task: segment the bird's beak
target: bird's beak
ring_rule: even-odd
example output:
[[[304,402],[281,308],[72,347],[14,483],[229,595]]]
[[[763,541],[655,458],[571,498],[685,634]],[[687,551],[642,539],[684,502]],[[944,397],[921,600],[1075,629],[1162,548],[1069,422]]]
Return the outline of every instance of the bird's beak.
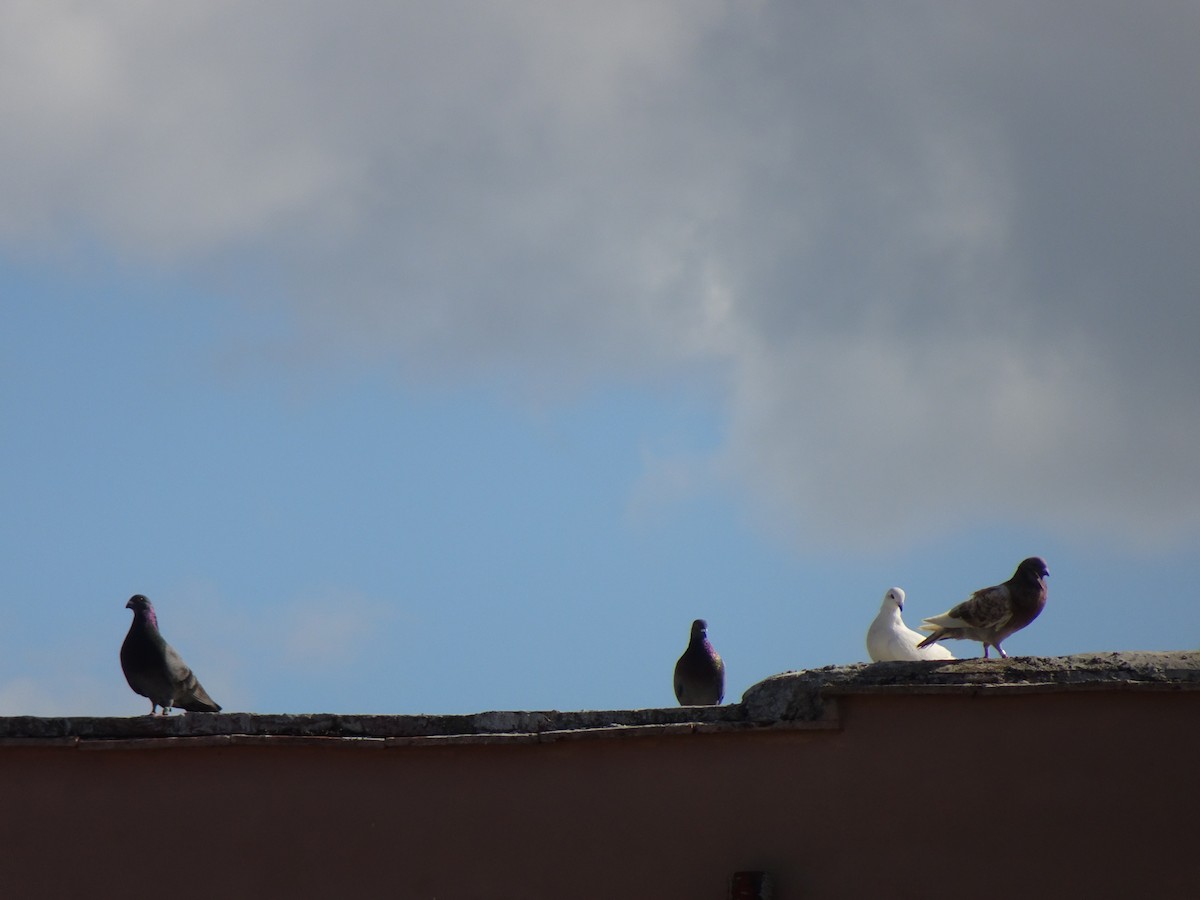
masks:
[[[125,608],[133,608],[132,599],[125,604]]]

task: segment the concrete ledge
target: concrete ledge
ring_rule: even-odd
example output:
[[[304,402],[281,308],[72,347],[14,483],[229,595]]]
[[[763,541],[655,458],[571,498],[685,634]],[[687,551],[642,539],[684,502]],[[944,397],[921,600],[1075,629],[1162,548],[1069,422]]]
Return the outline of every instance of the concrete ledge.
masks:
[[[740,703],[722,706],[600,711],[496,711],[467,715],[278,715],[233,713],[124,717],[0,717],[0,748],[52,746],[94,750],[279,745],[357,749],[544,743],[561,741],[691,736],[752,731],[834,730],[840,727],[835,698],[866,694],[1000,694],[1055,691],[1200,690],[1200,651],[1077,654],[1073,656],[857,664],[783,673],[749,687]]]
[[[576,732],[599,733],[615,729],[644,728],[668,729],[679,726],[687,729],[696,724],[739,727],[746,726],[738,704],[718,707],[681,707],[660,709],[562,712],[494,711],[468,715],[361,715],[315,714],[294,715],[230,713],[124,717],[0,717],[0,746],[38,742],[166,740],[237,736],[243,744],[251,738],[332,739],[350,740],[387,739],[396,744],[415,739],[490,736],[543,736]]]
[[[526,713],[493,713],[464,717],[454,724],[456,730],[427,730],[427,716],[249,716],[245,714],[126,718],[0,718],[0,748],[47,746],[95,750],[179,749],[221,746],[275,746],[368,749],[506,744],[541,744],[565,741],[684,736],[742,731],[827,730],[840,728],[833,700],[825,704],[825,714],[818,719],[757,723],[744,720],[739,706],[669,710],[632,710],[602,715],[605,724],[587,724],[577,727],[580,713],[539,713],[547,727],[532,731],[519,730]],[[655,722],[661,712],[690,714],[691,719],[677,722]],[[507,725],[514,730],[494,730]]]
[[[1200,651],[1132,652],[1082,653],[1058,657],[1012,657],[1008,659],[972,659],[869,663],[784,673],[765,679],[747,690],[740,705],[749,721],[770,721],[819,718],[831,697],[856,694],[1013,693],[1112,690],[1200,690]]]

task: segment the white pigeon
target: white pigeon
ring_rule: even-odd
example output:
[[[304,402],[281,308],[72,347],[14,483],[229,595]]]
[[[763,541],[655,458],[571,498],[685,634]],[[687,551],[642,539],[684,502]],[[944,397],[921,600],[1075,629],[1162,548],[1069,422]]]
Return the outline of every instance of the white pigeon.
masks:
[[[872,661],[954,659],[953,654],[942,645],[936,644],[920,649],[916,645],[927,636],[905,627],[901,614],[905,599],[905,593],[900,587],[892,587],[884,595],[880,610],[868,629],[866,640],[868,652]]]

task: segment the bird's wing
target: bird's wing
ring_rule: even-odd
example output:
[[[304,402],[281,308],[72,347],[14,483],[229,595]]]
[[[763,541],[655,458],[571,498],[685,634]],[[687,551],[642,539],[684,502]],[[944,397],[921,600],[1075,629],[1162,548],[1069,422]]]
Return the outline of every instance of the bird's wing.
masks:
[[[888,643],[889,631],[881,615],[875,618],[869,627],[866,638],[866,644],[870,658],[875,662],[888,660],[890,658],[887,654],[889,647]]]
[[[904,633],[907,629],[901,631],[891,630],[887,638],[887,659],[894,660],[918,660],[923,658],[922,652],[917,649],[915,640],[910,640]]]
[[[964,628],[991,629],[1002,627],[1013,616],[1013,610],[1010,591],[1007,585],[998,585],[979,590],[966,600],[960,603],[944,614],[924,619],[920,630],[931,632],[946,629]]]
[[[1012,617],[1013,611],[1011,592],[1006,584],[979,590],[968,599],[959,604],[950,611],[950,616],[963,622],[971,627],[983,629],[993,629],[1001,627]]]
[[[934,643],[921,649],[916,646],[928,636],[904,627],[903,638],[913,650],[915,654],[914,659],[955,659],[954,654],[941,643]]]
[[[179,655],[170,644],[164,644],[164,661],[171,680],[174,685],[190,689],[194,686],[195,678],[192,672]]]
[[[953,654],[945,648],[936,644],[920,649],[916,646],[925,636],[910,629],[901,622],[897,625],[879,616],[872,624],[868,632],[867,641],[868,651],[873,661],[885,661],[908,660],[913,661],[933,659],[953,659]]]

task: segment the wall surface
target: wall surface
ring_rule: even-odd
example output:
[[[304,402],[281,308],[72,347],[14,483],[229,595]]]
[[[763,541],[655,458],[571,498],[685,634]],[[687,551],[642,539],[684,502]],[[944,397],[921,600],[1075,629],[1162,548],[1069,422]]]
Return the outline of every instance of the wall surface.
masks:
[[[6,739],[0,747],[0,895],[7,897],[206,897],[594,898],[725,898],[733,871],[764,870],[774,875],[776,898],[1200,897],[1200,690],[1129,690],[1110,688],[1010,693],[863,693],[836,697],[837,729],[755,730],[572,739],[552,742],[387,746],[332,740],[325,744],[283,740],[224,746],[178,740],[71,746]]]

